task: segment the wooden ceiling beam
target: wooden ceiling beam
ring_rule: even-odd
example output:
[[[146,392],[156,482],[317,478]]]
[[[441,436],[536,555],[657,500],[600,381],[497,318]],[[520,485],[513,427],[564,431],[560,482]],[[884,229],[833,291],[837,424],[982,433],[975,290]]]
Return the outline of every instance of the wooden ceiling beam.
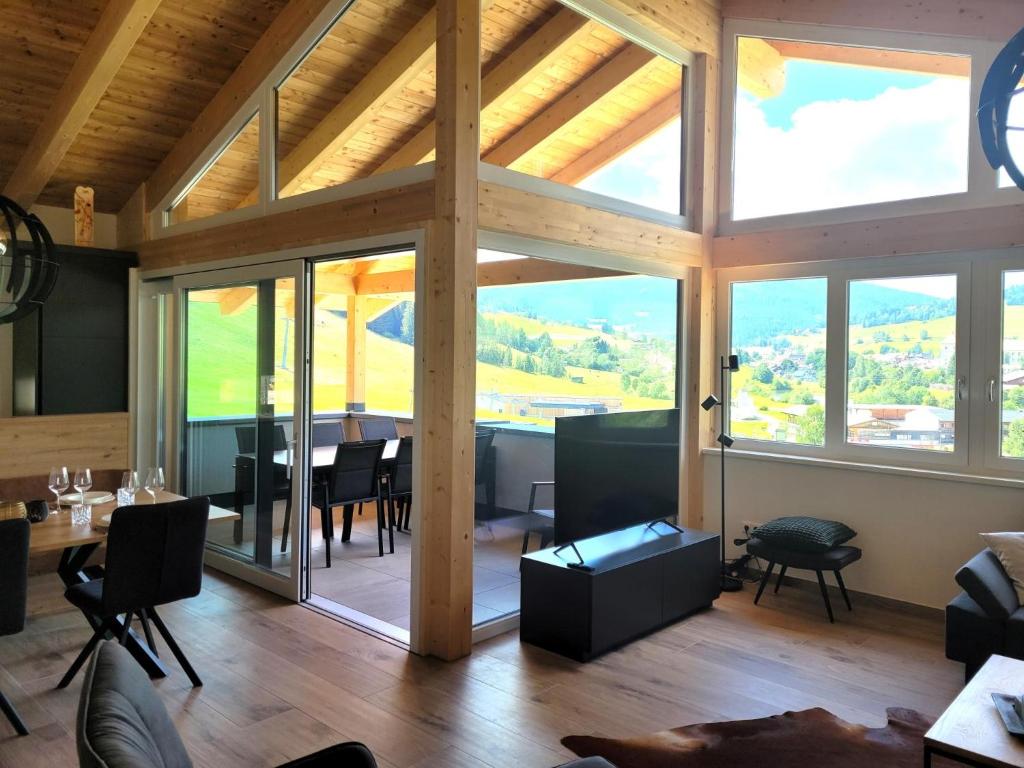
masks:
[[[324,9],[331,0],[291,0],[278,15],[185,134],[165,157],[147,182],[147,204],[153,206],[160,202],[182,178],[244,104],[261,86],[263,82]]]
[[[239,314],[255,304],[257,297],[257,290],[251,286],[238,286],[223,291],[219,296],[220,312],[222,316],[233,316]]]
[[[609,139],[588,151],[551,176],[550,180],[570,185],[574,185],[614,160],[680,115],[681,109],[681,93],[673,93],[654,105],[644,114],[621,129]]]
[[[159,5],[161,0],[110,0],[31,140],[2,192],[27,209],[37,200],[91,115]]]
[[[519,92],[553,61],[564,55],[566,51],[591,32],[593,22],[568,8],[563,8],[505,59],[495,66],[481,81],[480,112],[494,106],[499,106],[512,95]],[[436,123],[432,120],[410,140],[373,171],[374,175],[423,163],[433,155],[436,135]]]
[[[656,59],[655,54],[630,42],[625,48],[600,66],[556,101],[545,108],[536,116],[484,156],[483,161],[499,166],[507,167],[528,153],[537,149],[560,134],[572,132],[573,121],[584,115],[588,109],[610,95]]]

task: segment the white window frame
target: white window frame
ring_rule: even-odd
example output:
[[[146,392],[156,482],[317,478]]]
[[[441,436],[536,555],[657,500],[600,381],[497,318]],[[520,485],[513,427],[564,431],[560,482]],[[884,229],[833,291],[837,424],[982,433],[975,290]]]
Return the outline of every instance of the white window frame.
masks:
[[[277,89],[306,58],[329,31],[358,0],[330,0],[275,67],[165,196],[154,205],[150,217],[151,240],[178,235],[395,188],[434,179],[434,162],[424,163],[322,189],[282,198],[277,197],[276,164]],[[566,185],[538,179],[512,171],[501,174],[500,183],[538,193],[548,197],[685,229],[689,227],[687,212],[691,206],[688,170],[692,165],[692,88],[686,78],[693,70],[694,55],[672,41],[646,28],[603,0],[559,0],[563,5],[604,25],[629,40],[684,67],[681,190],[684,211],[678,216]],[[181,200],[257,112],[260,116],[259,201],[254,205],[176,224],[170,224],[168,212],[172,205]],[[481,164],[481,177],[491,169],[500,172],[507,170]]]
[[[806,226],[825,226],[839,223],[1014,204],[1020,202],[1020,193],[1015,187],[999,189],[997,172],[988,165],[984,158],[974,109],[978,102],[982,82],[1002,44],[967,38],[834,27],[784,22],[726,19],[723,32],[723,85],[721,123],[721,160],[719,168],[719,234],[723,235]],[[968,158],[968,186],[965,192],[747,219],[735,221],[732,214],[735,130],[736,73],[737,37],[753,37],[965,56],[971,56],[971,73]]]
[[[1001,327],[1002,306],[1001,277],[1003,269],[1024,270],[1024,247],[1011,250],[888,257],[776,266],[727,268],[718,272],[716,329],[719,355],[731,354],[731,284],[735,282],[821,277],[828,278],[828,303],[826,311],[826,437],[824,446],[807,446],[790,443],[736,438],[734,450],[757,454],[914,473],[933,471],[942,477],[962,477],[1019,483],[1024,474],[1024,460],[1000,457],[1000,395],[989,401],[989,380],[1000,381],[1002,340]],[[895,278],[955,273],[957,280],[955,431],[953,452],[851,444],[847,440],[848,285],[851,280]],[[731,402],[728,391],[724,402]]]

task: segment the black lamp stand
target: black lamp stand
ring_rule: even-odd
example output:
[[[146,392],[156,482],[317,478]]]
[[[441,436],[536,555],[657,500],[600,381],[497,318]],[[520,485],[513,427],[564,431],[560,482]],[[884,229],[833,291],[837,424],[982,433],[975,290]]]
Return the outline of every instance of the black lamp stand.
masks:
[[[721,515],[720,543],[721,547],[720,582],[722,591],[732,592],[741,590],[743,585],[741,580],[729,574],[726,559],[726,448],[732,445],[734,441],[726,432],[724,399],[726,391],[726,374],[737,371],[739,367],[738,356],[732,354],[727,358],[723,356],[720,360],[720,388],[721,398],[711,394],[701,404],[705,411],[709,411],[715,407],[719,408],[719,423],[720,429],[717,439],[720,447]]]

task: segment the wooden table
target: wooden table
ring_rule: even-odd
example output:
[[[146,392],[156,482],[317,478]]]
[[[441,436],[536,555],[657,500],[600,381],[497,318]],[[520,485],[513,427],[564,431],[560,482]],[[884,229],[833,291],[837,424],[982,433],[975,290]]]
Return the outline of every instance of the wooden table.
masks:
[[[113,512],[117,507],[116,501],[92,507],[92,525],[72,525],[70,507],[63,508],[59,514],[51,513],[44,522],[30,525],[30,554],[58,551],[63,552],[56,572],[67,587],[103,577],[103,567],[98,565],[86,566],[87,561],[98,547],[106,540],[107,530],[99,525],[101,518]],[[133,630],[129,630],[129,637],[125,645],[152,678],[167,676],[167,670],[146,643],[142,642]],[[236,513],[211,505],[209,520],[237,519]],[[169,492],[163,491],[156,494],[156,502],[167,502],[185,498]],[[141,490],[136,496],[136,500],[141,506],[151,502],[153,497]],[[100,626],[100,618],[83,611],[84,616],[94,630]],[[122,620],[116,618],[116,622],[119,626]]]
[[[932,755],[939,755],[966,765],[990,768],[1024,768],[1024,741],[1008,733],[991,697],[993,692],[1019,695],[1024,692],[1024,662],[993,654],[924,736],[924,766],[931,766]]]

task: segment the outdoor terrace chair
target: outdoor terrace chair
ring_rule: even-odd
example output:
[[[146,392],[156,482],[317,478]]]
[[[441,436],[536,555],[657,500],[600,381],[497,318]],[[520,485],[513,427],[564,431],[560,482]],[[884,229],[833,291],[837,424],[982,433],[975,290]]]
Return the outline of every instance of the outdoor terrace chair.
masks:
[[[394,521],[389,513],[386,520],[380,474],[382,457],[387,440],[377,440],[342,443],[338,445],[333,464],[326,482],[314,486],[312,505],[320,510],[322,533],[326,547],[326,567],[331,567],[331,541],[333,537],[333,507],[343,506],[343,521],[342,542],[350,540],[354,504],[372,501],[377,503],[377,525],[379,556],[383,557],[384,553],[382,530],[387,523],[389,535],[390,552],[394,553]]]

